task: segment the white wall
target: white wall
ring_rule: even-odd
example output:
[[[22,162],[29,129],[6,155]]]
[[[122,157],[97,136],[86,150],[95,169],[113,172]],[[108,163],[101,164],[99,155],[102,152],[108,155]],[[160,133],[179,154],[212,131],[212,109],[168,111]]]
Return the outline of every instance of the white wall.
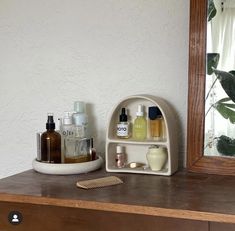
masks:
[[[39,0],[0,0],[0,128],[0,178],[31,168],[32,159],[36,156],[36,132],[44,130],[47,112],[54,112],[56,117],[61,116],[63,111],[72,109],[74,100],[82,100],[87,102],[90,115],[94,118],[93,125],[93,133],[95,137],[95,145],[99,152],[104,152],[105,140],[106,120],[112,106],[118,102],[123,97],[134,94],[147,93],[165,98],[175,109],[178,114],[174,115],[180,124],[179,134],[181,163],[183,163],[185,151],[187,108],[188,42],[189,0]]]

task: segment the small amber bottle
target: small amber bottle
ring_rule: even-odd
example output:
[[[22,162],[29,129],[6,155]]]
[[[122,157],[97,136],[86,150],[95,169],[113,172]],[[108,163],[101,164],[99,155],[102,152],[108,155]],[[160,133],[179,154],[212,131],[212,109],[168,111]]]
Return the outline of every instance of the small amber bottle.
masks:
[[[57,132],[55,130],[55,125],[52,113],[48,113],[48,117],[46,125],[47,132],[46,130],[41,136],[41,160],[42,162],[57,163],[61,163],[61,135]]]

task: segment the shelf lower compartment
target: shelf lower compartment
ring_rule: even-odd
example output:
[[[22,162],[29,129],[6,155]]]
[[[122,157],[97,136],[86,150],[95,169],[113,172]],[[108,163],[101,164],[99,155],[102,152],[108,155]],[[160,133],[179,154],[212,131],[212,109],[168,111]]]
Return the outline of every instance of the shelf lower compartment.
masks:
[[[109,142],[107,145],[107,153],[109,153],[106,160],[106,170],[109,172],[116,172],[137,173],[151,174],[158,175],[170,175],[168,174],[169,164],[169,154],[167,160],[162,170],[158,171],[152,171],[148,166],[148,162],[146,156],[148,149],[151,145],[150,143],[139,144],[139,142],[137,146],[135,143],[110,142]],[[127,157],[126,165],[133,162],[142,163],[146,166],[143,167],[135,168],[126,167],[120,168],[116,167],[116,163],[115,159],[116,153],[116,146],[119,145],[123,146],[125,152]],[[165,147],[167,146],[163,145],[161,145]]]

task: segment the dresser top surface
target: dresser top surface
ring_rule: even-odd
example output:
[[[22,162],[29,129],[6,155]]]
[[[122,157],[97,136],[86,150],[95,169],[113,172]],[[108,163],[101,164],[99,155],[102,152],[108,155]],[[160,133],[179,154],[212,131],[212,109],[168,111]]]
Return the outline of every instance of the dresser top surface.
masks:
[[[148,215],[158,215],[192,219],[203,220],[222,221],[235,223],[235,177],[231,176],[223,176],[202,174],[188,173],[185,171],[180,171],[170,177],[162,176],[138,174],[110,173],[101,170],[85,174],[64,176],[48,175],[38,173],[33,170],[29,170],[0,180],[0,201],[51,205],[73,207],[77,207],[110,211],[145,214]],[[120,177],[123,181],[123,184],[101,188],[85,190],[77,187],[76,182],[80,180],[85,180],[108,176],[113,175]]]

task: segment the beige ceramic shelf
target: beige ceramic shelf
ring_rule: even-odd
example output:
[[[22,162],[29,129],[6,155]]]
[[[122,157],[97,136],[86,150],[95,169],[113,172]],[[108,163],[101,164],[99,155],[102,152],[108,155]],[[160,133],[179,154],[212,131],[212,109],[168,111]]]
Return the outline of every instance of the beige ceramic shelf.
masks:
[[[134,95],[123,99],[115,106],[111,112],[109,120],[108,127],[106,135],[106,148],[105,152],[106,160],[106,171],[111,172],[119,172],[149,174],[160,175],[164,175],[169,176],[176,172],[178,168],[178,154],[177,131],[176,118],[175,114],[168,104],[162,99],[158,97],[149,95]],[[161,110],[165,123],[165,127],[166,131],[165,138],[157,141],[152,139],[148,136],[146,140],[142,141],[138,141],[131,138],[125,139],[121,139],[116,136],[116,126],[119,120],[119,115],[122,107],[126,107],[127,111],[129,122],[133,123],[136,116],[136,111],[139,104],[143,104],[145,108],[145,115],[148,119],[148,107],[153,106],[157,106]],[[168,156],[167,161],[165,165],[162,170],[158,171],[152,171],[148,166],[146,155],[148,148],[152,145],[164,146],[167,150]],[[127,155],[127,163],[136,162],[140,162],[146,165],[141,168],[128,168],[130,167],[117,168],[115,162],[116,148],[117,144],[123,146]]]

